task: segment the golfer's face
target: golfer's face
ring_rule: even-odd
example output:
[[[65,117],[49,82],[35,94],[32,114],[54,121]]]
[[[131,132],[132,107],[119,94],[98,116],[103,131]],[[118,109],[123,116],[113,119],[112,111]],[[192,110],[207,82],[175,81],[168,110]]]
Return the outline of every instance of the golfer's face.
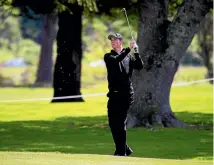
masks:
[[[111,38],[111,44],[113,49],[121,47],[122,41],[120,39],[116,38]]]

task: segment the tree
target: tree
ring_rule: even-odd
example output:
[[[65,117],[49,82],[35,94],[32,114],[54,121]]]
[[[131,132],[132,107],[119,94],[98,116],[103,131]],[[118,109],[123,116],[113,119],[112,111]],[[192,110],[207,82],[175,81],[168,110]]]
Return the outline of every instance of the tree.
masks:
[[[204,19],[206,15],[212,7],[212,0],[185,0],[180,6],[171,23],[168,19],[168,8],[169,0],[146,0],[144,1],[139,1],[139,12],[138,41],[141,56],[145,64],[144,69],[140,72],[134,72],[133,77],[133,81],[135,92],[135,103],[130,109],[128,117],[128,127],[141,126],[145,126],[158,125],[168,127],[185,127],[186,125],[177,119],[172,110],[170,103],[170,91],[174,76],[178,68],[180,59],[188,47],[195,34],[199,29],[199,25]]]
[[[54,11],[53,13],[47,14],[44,15],[43,19],[42,38],[41,50],[39,60],[37,72],[37,75],[35,85],[37,86],[41,86],[52,83],[52,69],[53,63],[52,59],[53,51],[53,44],[56,37],[56,27],[57,15]]]
[[[82,23],[82,14],[83,10],[81,6],[75,5],[69,7],[73,14],[66,10],[58,14],[58,23],[59,29],[57,35],[57,57],[54,70],[54,79],[53,83],[54,91],[54,97],[77,95],[81,95],[80,91],[81,83],[80,85],[81,79],[81,71],[82,49],[82,43],[81,39]],[[52,102],[67,102],[78,101],[82,101],[84,100],[80,97],[78,98],[53,99]],[[67,23],[71,21],[73,23]]]
[[[214,13],[210,12],[206,15],[206,20],[205,18],[201,24],[200,28],[200,32],[199,30],[197,38],[201,49],[199,52],[199,53],[202,58],[204,62],[204,64],[207,69],[207,73],[206,78],[213,78],[213,65],[211,59],[212,61],[213,49],[213,14]],[[213,81],[210,81],[210,83],[213,83]]]

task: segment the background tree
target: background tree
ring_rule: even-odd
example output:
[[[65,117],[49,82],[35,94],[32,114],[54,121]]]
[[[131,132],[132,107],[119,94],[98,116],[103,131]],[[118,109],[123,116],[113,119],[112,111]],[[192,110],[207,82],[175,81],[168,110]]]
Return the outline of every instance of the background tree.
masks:
[[[38,66],[36,80],[35,85],[38,86],[50,85],[51,84],[53,79],[52,78],[53,59],[53,47],[54,41],[56,37],[56,31],[57,15],[54,11],[53,13],[47,14],[45,14],[43,18],[42,35],[41,51],[40,53]]]
[[[206,16],[202,23],[201,24],[200,29],[197,36],[198,42],[200,46],[200,50],[198,50],[198,51],[204,62],[204,64],[207,70],[207,73],[206,78],[213,78],[213,65],[212,61],[213,53],[213,42],[212,44],[213,38],[213,12],[209,12]],[[213,81],[209,81],[212,83],[213,83]]]
[[[57,57],[54,70],[54,79],[53,83],[54,91],[54,97],[66,96],[77,95],[81,95],[80,88],[81,69],[82,49],[81,33],[82,31],[82,7],[78,6],[79,5],[69,7],[73,14],[66,10],[58,14],[59,24],[58,22],[59,29],[57,35]],[[61,102],[80,101],[84,100],[81,98],[71,98],[67,99],[63,99],[58,100],[53,98],[52,102]]]

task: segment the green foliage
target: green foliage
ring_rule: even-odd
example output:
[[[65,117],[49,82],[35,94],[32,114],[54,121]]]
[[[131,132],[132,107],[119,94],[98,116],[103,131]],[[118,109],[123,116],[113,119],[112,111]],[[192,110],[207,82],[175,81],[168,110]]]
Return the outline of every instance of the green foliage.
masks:
[[[107,75],[106,71],[106,68],[101,66],[93,67],[89,66],[88,64],[84,64],[82,68],[82,75],[81,80],[83,88],[84,87],[94,85],[107,80],[106,73]]]
[[[22,39],[21,36],[20,29],[19,18],[12,17],[12,16],[5,17],[7,18],[0,17],[0,23],[1,21],[0,28],[0,48],[2,47],[6,48],[6,47],[12,51],[15,52],[17,48],[17,46],[21,40]],[[3,14],[5,11],[4,12],[3,8],[0,8],[0,14]]]
[[[10,86],[14,85],[14,80],[13,82],[12,78],[2,76],[1,73],[1,69],[0,71],[0,86],[5,86],[6,85]]]
[[[169,19],[172,20],[176,14],[180,5],[182,4],[183,0],[170,0],[168,7],[168,11]]]
[[[82,75],[83,85],[93,84],[95,82],[99,80],[104,80],[106,76],[106,72],[105,68],[101,67],[90,67],[88,63],[102,59],[103,59],[104,54],[110,51],[111,49],[110,41],[107,38],[108,34],[118,32],[122,34],[124,38],[123,45],[125,47],[129,46],[129,42],[131,38],[129,29],[124,12],[120,12],[121,9],[114,8],[111,10],[112,16],[106,15],[92,15],[95,17],[90,17],[86,14],[84,14],[83,19],[83,28],[82,32],[83,46],[83,52],[84,56],[82,63]],[[40,51],[40,46],[31,40],[25,40],[21,37],[20,32],[19,18],[11,16],[1,22],[0,29],[0,36],[6,35],[8,37],[0,37],[0,58],[0,62],[5,61],[11,58],[16,57],[23,57],[27,63],[32,65],[34,71],[32,74],[33,80],[35,76],[34,74],[37,66],[37,64]],[[128,9],[127,12],[133,33],[135,39],[137,39],[137,11],[134,9]],[[198,44],[197,36],[195,36],[188,50],[192,52],[196,52],[200,51],[199,42]],[[189,80],[188,76],[192,80],[199,79],[203,78],[204,70],[203,73],[199,72],[198,77],[193,78],[187,74],[181,79],[184,81]],[[56,41],[54,43],[54,61],[57,54],[57,50]],[[83,5],[86,1],[78,1]],[[71,4],[75,1],[70,1]],[[90,1],[91,3],[94,1]]]
[[[0,52],[0,63],[4,62],[14,57],[13,51],[12,53],[11,51],[7,49],[2,49],[1,47]]]
[[[98,11],[96,3],[96,0],[68,0],[67,3],[62,2],[59,0],[55,0],[55,3],[59,12],[65,11],[66,10],[70,12],[72,15],[72,10],[70,9],[68,4],[78,4],[78,5],[83,7],[84,10],[87,14],[88,10],[90,12],[96,12]]]
[[[78,4],[78,5],[83,6],[84,9],[88,9],[90,11],[97,11],[96,0],[77,0]]]
[[[24,57],[26,63],[28,64],[32,64],[36,65],[37,63],[39,53],[40,49],[40,46],[33,41],[28,39],[23,39],[21,35],[20,26],[20,17],[9,16],[4,19],[5,18],[0,17],[0,21],[2,22],[0,25],[0,50],[1,54],[0,57],[0,61],[5,61],[13,57]],[[2,9],[1,7],[0,14],[4,13],[3,7]]]
[[[83,34],[83,41],[86,47],[85,49],[84,56],[84,61],[89,62],[95,61],[96,60],[103,59],[104,53],[109,51],[110,47],[110,44],[107,39],[107,34],[108,28],[104,23],[104,22],[97,18],[94,18],[91,23],[86,19],[83,20],[83,27],[84,25]],[[90,34],[87,34],[88,32],[89,29],[91,31]]]
[[[23,57],[24,58],[26,63],[32,65],[37,65],[38,57],[39,59],[40,49],[40,45],[36,44],[34,41],[27,39],[23,40],[22,41],[20,44],[20,48],[18,54],[19,57]]]
[[[35,80],[36,76],[36,67],[3,67],[1,68],[0,69],[0,76],[2,77],[1,86],[5,86],[26,85],[33,84]],[[29,84],[24,83],[23,79],[26,79],[28,83]],[[24,77],[24,73],[26,73],[25,78]]]
[[[55,3],[58,11],[61,12],[66,11],[64,10],[69,10],[66,5],[65,5],[58,0],[55,0]]]
[[[28,65],[32,65],[36,66],[38,61],[38,59],[40,52],[40,46],[33,41],[28,39],[27,39],[19,41],[21,42],[18,43],[20,44],[14,45],[13,50],[9,50],[4,48],[0,49],[0,62],[4,62],[11,58],[18,57],[23,57],[25,61]]]
[[[14,0],[1,0],[0,2],[0,6],[2,6],[6,7],[11,6],[11,5],[13,1]]]
[[[36,65],[37,64],[40,48],[40,46],[33,41],[29,39],[23,39],[21,35],[20,26],[20,17],[16,17],[11,15],[5,18],[1,17],[0,18],[0,22],[2,22],[0,25],[0,53],[1,51],[0,57],[0,61],[5,61],[13,57],[24,57],[26,63],[28,64],[32,64]],[[5,9],[1,7],[0,10],[0,14],[3,14],[5,11]]]
[[[116,32],[121,32],[125,39],[127,39],[126,38],[130,40],[131,38],[129,27],[127,21],[126,16],[124,11],[121,11],[121,8],[112,8],[110,11],[110,13],[112,15],[108,15],[104,14],[99,18],[106,21],[109,26],[111,30],[109,31]],[[131,29],[133,33],[134,39],[138,40],[137,39],[137,35],[138,21],[138,12],[136,8],[132,8],[128,10],[126,10],[127,14],[127,15]]]
[[[196,34],[193,39],[191,43],[188,48],[188,51],[194,52],[198,52],[197,53],[201,51],[201,47],[200,47],[198,39],[198,35]]]

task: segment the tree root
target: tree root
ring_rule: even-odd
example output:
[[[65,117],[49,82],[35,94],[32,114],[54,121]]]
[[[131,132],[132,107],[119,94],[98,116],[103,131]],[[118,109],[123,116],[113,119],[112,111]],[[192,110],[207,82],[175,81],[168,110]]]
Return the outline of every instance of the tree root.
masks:
[[[174,114],[170,113],[167,113],[163,115],[162,118],[162,122],[165,128],[166,127],[181,128],[188,128],[191,127],[187,124],[182,122],[178,119],[176,118]]]
[[[167,113],[161,116],[157,115],[150,117],[142,119],[137,119],[136,117],[129,114],[128,116],[127,125],[128,128],[140,127],[144,127],[150,129],[152,129],[153,126],[163,127],[180,128],[195,128],[195,126],[192,126],[180,121],[180,120],[176,118],[174,114],[170,113]]]

